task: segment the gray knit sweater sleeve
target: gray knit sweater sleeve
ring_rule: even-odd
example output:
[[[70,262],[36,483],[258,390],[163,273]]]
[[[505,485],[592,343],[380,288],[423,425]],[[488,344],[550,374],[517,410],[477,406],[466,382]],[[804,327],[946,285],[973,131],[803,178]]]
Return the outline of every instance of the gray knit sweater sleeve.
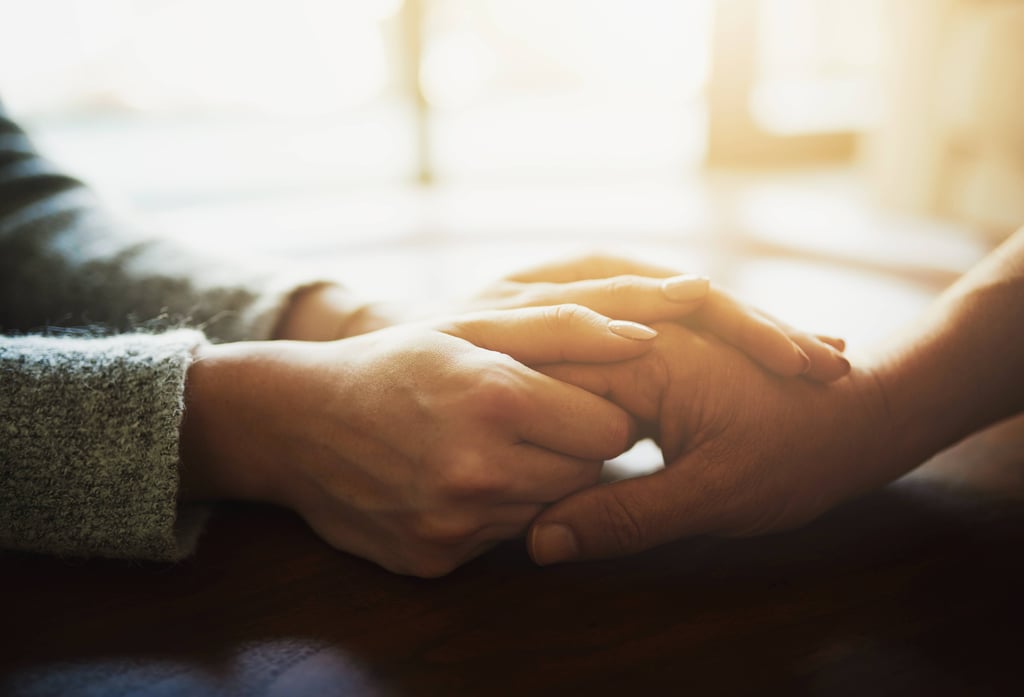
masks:
[[[159,335],[133,334],[97,339],[26,336],[0,338],[0,499],[0,543],[2,547],[77,556],[101,556],[176,560],[190,552],[200,528],[204,508],[176,506],[178,482],[178,428],[182,415],[184,378],[193,348],[204,340],[201,332],[180,330]]]
[[[137,227],[120,220],[98,202],[92,191],[39,155],[24,134],[4,114],[0,106],[0,332],[36,332],[57,327],[102,327],[106,330],[138,330],[157,331],[185,326],[200,327],[212,341],[234,341],[269,337],[290,292],[297,290],[292,278],[281,280],[277,272],[256,272],[252,264],[234,265],[193,253],[157,236],[144,235]]]
[[[0,548],[79,556],[101,556],[174,560],[189,553],[200,528],[201,512],[178,507],[178,431],[182,415],[185,374],[195,348],[203,342],[268,338],[294,284],[274,284],[271,276],[245,274],[226,265],[206,262],[157,240],[148,240],[104,211],[87,188],[36,154],[26,136],[0,111]]]

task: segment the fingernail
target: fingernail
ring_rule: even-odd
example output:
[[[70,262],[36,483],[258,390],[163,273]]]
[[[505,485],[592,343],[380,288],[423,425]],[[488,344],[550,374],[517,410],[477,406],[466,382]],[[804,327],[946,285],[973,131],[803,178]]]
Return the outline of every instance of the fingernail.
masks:
[[[846,346],[845,340],[841,338],[821,335],[818,335],[818,339],[833,348],[841,352],[845,350]]]
[[[800,371],[800,375],[805,374],[810,370],[811,364],[810,359],[804,351],[798,347],[795,347],[795,351],[802,364],[802,367]]]
[[[834,352],[835,356],[839,362],[844,368],[844,374],[851,371],[852,367],[848,359],[844,356],[838,352]]]
[[[688,274],[672,277],[664,280],[661,285],[662,292],[669,299],[676,302],[695,301],[703,298],[708,294],[710,282],[707,277]]]
[[[649,340],[654,338],[659,334],[656,330],[646,325],[634,322],[621,320],[612,320],[608,322],[608,327],[611,332],[622,337],[635,340]]]
[[[533,530],[530,546],[532,558],[537,564],[542,566],[571,560],[579,557],[579,550],[575,535],[569,527],[559,524],[541,524]]]

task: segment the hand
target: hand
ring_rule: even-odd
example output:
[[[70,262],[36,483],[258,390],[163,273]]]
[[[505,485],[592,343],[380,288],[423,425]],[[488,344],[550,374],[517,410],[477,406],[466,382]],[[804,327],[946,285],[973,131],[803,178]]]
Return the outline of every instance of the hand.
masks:
[[[487,289],[459,310],[508,309],[556,305],[570,303],[579,304],[606,315],[641,322],[686,318],[686,325],[716,334],[774,373],[787,377],[804,376],[824,383],[847,375],[851,366],[841,352],[846,347],[842,339],[807,334],[741,302],[724,291],[710,286],[708,279],[649,264],[613,257],[597,255],[548,265],[509,276]],[[400,324],[407,319],[381,304],[369,303],[356,304],[348,291],[333,284],[320,284],[297,293],[275,332],[275,338],[311,341],[326,341],[345,338]]]
[[[442,575],[504,538],[519,537],[545,504],[596,482],[603,460],[621,453],[632,442],[633,422],[623,410],[581,389],[558,382],[522,364],[558,361],[619,361],[644,354],[655,332],[642,326],[615,322],[575,305],[469,315],[428,324],[392,328],[341,341],[320,343],[276,341],[206,347],[188,371],[182,441],[183,499],[233,498],[273,502],[296,510],[330,544],[372,560],[393,571],[424,576]]]
[[[509,276],[490,287],[470,303],[469,308],[507,308],[549,305],[568,302],[582,305],[606,315],[646,323],[684,318],[686,326],[714,334],[743,352],[770,371],[784,377],[802,375],[821,382],[834,381],[850,372],[850,364],[841,353],[846,347],[842,339],[809,334],[795,329],[773,317],[741,302],[723,290],[711,286],[707,278],[685,274],[668,268],[611,256],[597,255],[551,264]]]
[[[902,474],[907,467],[891,458],[887,450],[893,442],[884,399],[872,375],[856,370],[847,380],[827,385],[769,376],[732,348],[673,324],[660,324],[654,350],[634,360],[606,366],[560,365],[543,368],[547,373],[611,399],[638,418],[661,445],[667,467],[651,475],[591,488],[573,495],[547,509],[532,525],[529,540],[532,557],[540,564],[631,554],[675,539],[693,535],[750,535],[780,530],[805,523],[844,499],[889,481]]]
[[[347,338],[396,325],[401,321],[394,312],[381,304],[361,302],[355,299],[350,291],[341,286],[330,283],[320,283],[299,290],[293,295],[274,332],[273,338],[298,341],[329,341]]]

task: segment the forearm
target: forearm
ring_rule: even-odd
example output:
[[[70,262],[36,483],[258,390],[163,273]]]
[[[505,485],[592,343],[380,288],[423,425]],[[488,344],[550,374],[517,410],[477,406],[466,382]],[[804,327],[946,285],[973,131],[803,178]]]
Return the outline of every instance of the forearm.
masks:
[[[944,293],[922,320],[895,344],[876,362],[873,369],[887,398],[894,442],[893,451],[908,470],[973,432],[1024,410],[1024,237],[1024,229]]]

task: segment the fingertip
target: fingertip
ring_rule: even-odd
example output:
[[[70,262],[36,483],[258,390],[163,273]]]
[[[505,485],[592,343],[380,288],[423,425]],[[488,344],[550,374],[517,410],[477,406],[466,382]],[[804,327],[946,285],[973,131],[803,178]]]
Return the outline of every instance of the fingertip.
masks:
[[[830,345],[820,343],[814,353],[813,364],[805,375],[808,379],[823,383],[832,382],[848,375],[852,369],[850,361],[841,353]]]
[[[664,296],[674,302],[682,303],[700,301],[707,297],[710,289],[710,281],[707,277],[689,274],[685,274],[668,278],[661,282],[661,290]]]
[[[844,339],[836,337],[821,335],[816,335],[816,337],[820,342],[824,343],[841,352],[845,351],[846,347],[846,343]]]
[[[837,351],[833,351],[833,359],[838,367],[837,368],[834,379],[838,379],[847,375],[851,372],[852,368],[850,361],[843,355]]]
[[[578,558],[580,553],[578,541],[574,532],[571,527],[558,523],[542,523],[535,523],[529,532],[527,546],[532,560],[539,566],[545,566],[572,561]]]
[[[766,370],[781,377],[791,378],[803,375],[813,361],[803,349],[800,343],[775,322],[742,305],[721,291],[715,291],[718,297],[710,298],[704,307],[710,311],[703,318],[705,327],[745,354]]]
[[[622,320],[610,320],[607,325],[610,331],[618,336],[629,339],[639,341],[648,341],[658,336],[658,331],[649,326],[637,322]]]

